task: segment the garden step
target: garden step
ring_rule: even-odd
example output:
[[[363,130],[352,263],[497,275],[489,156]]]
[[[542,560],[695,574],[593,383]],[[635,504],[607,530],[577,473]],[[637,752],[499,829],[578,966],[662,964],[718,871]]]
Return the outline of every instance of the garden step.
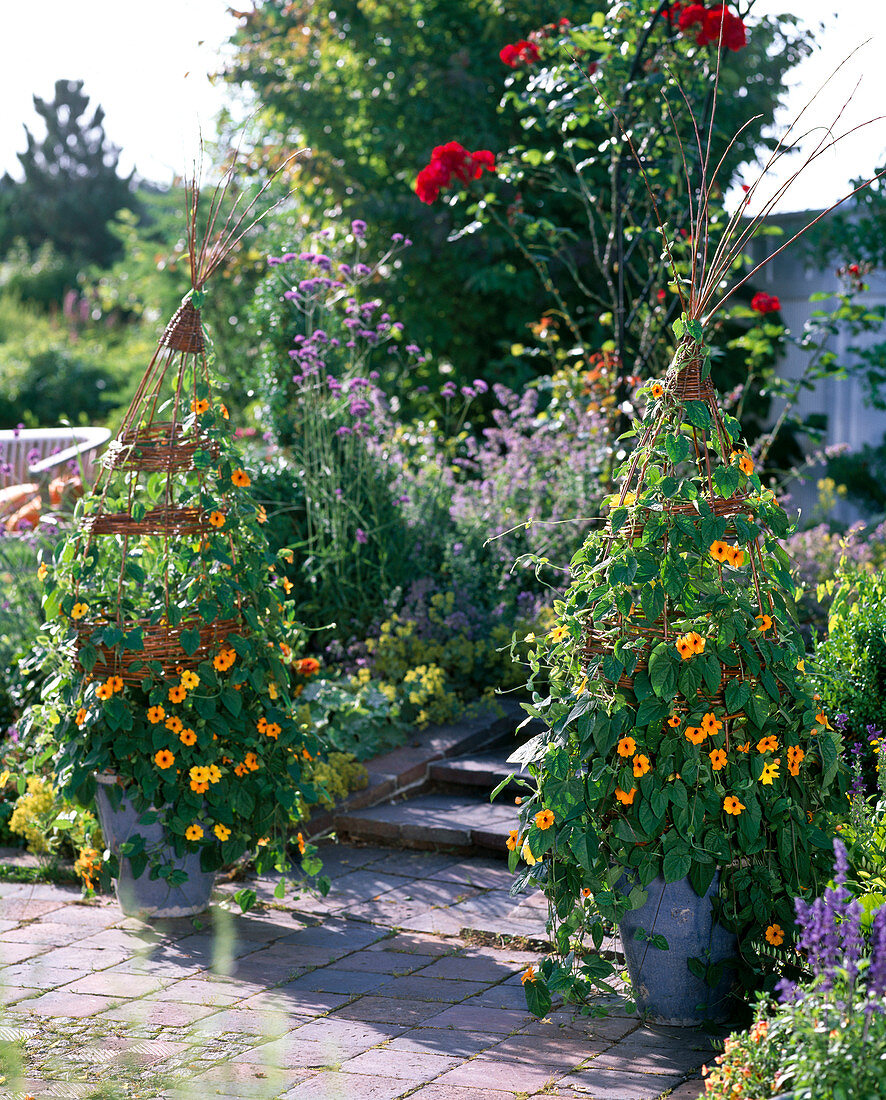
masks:
[[[517,778],[529,778],[529,772],[518,764],[508,764],[508,758],[513,748],[513,738],[509,738],[508,743],[494,748],[434,762],[430,765],[428,779],[435,787],[450,790],[456,788],[470,789],[481,788],[488,794],[501,782],[511,775]],[[501,793],[500,798],[520,793],[521,788],[513,781]]]
[[[506,842],[509,831],[517,826],[517,809],[512,803],[490,803],[487,799],[449,794],[420,793],[411,798],[376,806],[335,814],[335,827],[338,834],[352,839],[400,845],[408,847],[431,849],[442,848],[466,851],[481,849],[494,852],[503,857],[507,855]]]

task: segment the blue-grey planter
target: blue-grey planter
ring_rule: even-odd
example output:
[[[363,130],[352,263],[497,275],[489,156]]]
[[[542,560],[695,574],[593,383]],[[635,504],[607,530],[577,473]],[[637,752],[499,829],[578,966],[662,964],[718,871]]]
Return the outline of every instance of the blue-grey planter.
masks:
[[[96,807],[106,844],[119,858],[119,874],[115,886],[118,903],[125,914],[143,919],[192,916],[207,909],[216,874],[201,870],[199,853],[190,853],[177,858],[165,838],[162,825],[159,821],[141,823],[139,814],[123,790],[119,806],[112,805],[107,789],[116,785],[116,777],[106,774],[96,775]],[[151,879],[148,867],[137,879],[133,874],[130,860],[119,856],[120,846],[137,834],[145,837],[145,850],[158,856],[164,863],[169,862],[188,873],[188,880],[177,886],[170,886],[164,878]]]
[[[618,926],[635,1001],[640,1012],[663,1024],[694,1026],[707,1021],[722,1022],[729,1017],[727,998],[732,982],[732,973],[727,968],[721,981],[713,988],[689,971],[688,958],[701,958],[711,965],[736,955],[737,939],[713,921],[712,902],[717,894],[720,876],[717,872],[706,895],[702,898],[695,893],[687,878],[667,884],[660,875],[649,884],[647,901],[641,908],[627,912]],[[636,929],[643,929],[649,936],[662,935],[669,945],[667,951],[634,938]]]

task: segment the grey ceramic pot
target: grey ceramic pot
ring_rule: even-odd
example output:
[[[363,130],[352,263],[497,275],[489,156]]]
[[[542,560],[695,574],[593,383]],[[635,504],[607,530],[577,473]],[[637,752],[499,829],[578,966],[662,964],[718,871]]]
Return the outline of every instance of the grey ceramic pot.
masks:
[[[641,908],[628,912],[618,925],[635,1001],[640,1011],[659,1024],[694,1026],[706,1021],[723,1022],[729,1015],[727,1000],[732,981],[732,973],[727,969],[718,985],[712,988],[688,969],[688,959],[702,957],[712,964],[736,955],[737,939],[713,921],[712,902],[717,895],[719,876],[717,872],[704,898],[696,894],[687,878],[667,884],[660,875],[649,884],[647,901]],[[659,949],[648,942],[635,939],[636,929],[643,929],[649,936],[662,935],[668,943],[668,949]]]
[[[166,918],[190,916],[204,911],[208,907],[216,873],[201,871],[199,853],[189,853],[182,857],[176,857],[166,841],[160,821],[140,823],[140,816],[123,790],[119,806],[112,805],[108,790],[116,785],[116,776],[105,773],[96,776],[96,807],[106,844],[118,856],[120,846],[138,833],[145,838],[145,848],[188,874],[188,881],[173,887],[163,878],[150,879],[148,868],[137,878],[133,875],[131,863],[126,857],[119,857],[119,875],[114,883],[118,902],[125,915],[143,918]]]

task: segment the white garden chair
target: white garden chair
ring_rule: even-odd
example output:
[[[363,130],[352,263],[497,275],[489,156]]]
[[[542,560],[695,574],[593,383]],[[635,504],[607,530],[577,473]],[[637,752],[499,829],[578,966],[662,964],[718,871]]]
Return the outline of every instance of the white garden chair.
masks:
[[[0,486],[32,482],[42,483],[68,469],[67,464],[73,460],[76,464],[72,472],[81,474],[85,483],[93,481],[99,452],[110,439],[111,433],[109,429],[98,427],[67,427],[46,429],[0,429]]]

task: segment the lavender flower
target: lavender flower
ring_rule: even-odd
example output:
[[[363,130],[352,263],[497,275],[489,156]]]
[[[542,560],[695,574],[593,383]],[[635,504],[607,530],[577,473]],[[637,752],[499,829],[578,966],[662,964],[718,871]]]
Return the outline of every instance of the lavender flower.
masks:
[[[882,904],[877,911],[873,921],[870,940],[870,962],[866,977],[868,1001],[865,1007],[867,1012],[876,1011],[884,1011],[883,999],[886,994],[886,904]]]
[[[365,222],[359,219],[356,219],[351,222],[351,229],[353,236],[359,240],[364,240],[367,230],[367,226]]]
[[[355,533],[356,541],[362,545],[368,543],[368,537],[366,533],[362,528],[358,527]]]

